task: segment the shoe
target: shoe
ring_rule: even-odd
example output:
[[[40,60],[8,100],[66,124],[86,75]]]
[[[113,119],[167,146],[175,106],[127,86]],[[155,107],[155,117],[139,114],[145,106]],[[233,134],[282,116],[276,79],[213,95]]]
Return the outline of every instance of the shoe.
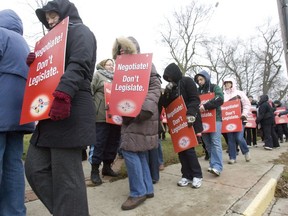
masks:
[[[159,169],[161,171],[163,171],[165,168],[164,164],[160,164]]]
[[[200,188],[202,184],[202,178],[200,178],[194,177],[192,183],[192,188]]]
[[[232,164],[236,163],[236,160],[234,159],[230,159],[228,162],[228,164]]]
[[[283,143],[283,140],[280,140],[280,143]]]
[[[181,178],[180,182],[179,180],[177,184],[177,185],[181,187],[185,187],[188,186],[189,183],[192,183],[192,181],[188,179],[184,178]]]
[[[154,197],[154,193],[149,193],[151,194],[146,194],[146,197],[149,198],[153,198]]]
[[[105,162],[102,170],[102,175],[105,176],[117,177],[118,175],[118,173],[114,172],[111,168],[111,164],[105,164]]]
[[[245,159],[247,163],[248,162],[251,160],[250,153],[248,151],[245,155]]]
[[[216,170],[218,169],[212,168],[211,171],[211,173],[217,176],[220,176],[220,171]]]
[[[147,197],[145,194],[144,196],[138,197],[131,197],[129,196],[127,200],[122,204],[121,209],[124,210],[129,210],[133,209],[137,207],[147,199]]]
[[[101,165],[97,164],[92,164],[91,176],[90,177],[92,183],[96,186],[98,186],[102,184],[102,181],[99,174],[99,166]]]
[[[152,183],[155,184],[159,181],[153,180],[152,179]]]
[[[212,170],[212,168],[210,167],[206,170],[209,172],[213,171]]]
[[[259,146],[256,144],[254,145],[252,146],[256,148]]]
[[[272,150],[272,148],[267,146],[264,146],[264,149],[268,150]]]

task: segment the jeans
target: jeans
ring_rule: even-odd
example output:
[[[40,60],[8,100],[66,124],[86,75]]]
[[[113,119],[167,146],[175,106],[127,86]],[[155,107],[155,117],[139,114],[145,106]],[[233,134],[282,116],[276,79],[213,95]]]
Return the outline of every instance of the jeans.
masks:
[[[1,132],[0,135],[0,215],[6,216],[26,216],[26,208],[24,204],[25,200],[25,190],[24,169],[22,160],[23,148],[23,138],[24,134],[19,132]]]
[[[205,144],[205,146],[210,156],[210,167],[213,168],[214,168],[221,172],[223,170],[222,151],[221,131],[222,127],[222,122],[220,121],[216,121],[216,132],[210,133],[204,133],[202,134],[202,138]]]
[[[153,148],[155,149],[148,150],[147,153],[147,159],[149,167],[152,180],[153,183],[153,181],[158,182],[160,178],[159,169],[159,164],[160,166],[158,159],[159,158],[158,153],[158,148]]]
[[[128,175],[130,192],[130,196],[132,197],[136,197],[145,196],[143,195],[154,193],[154,190],[151,176],[148,164],[147,157],[147,152],[134,152],[122,150]]]
[[[246,141],[244,137],[244,131],[245,127],[243,124],[242,129],[243,130],[239,132],[235,132],[227,133],[227,134],[229,149],[229,158],[235,160],[236,160],[236,143],[239,144],[242,154],[245,155],[248,151],[249,153],[249,149],[247,145]]]
[[[164,164],[163,153],[162,148],[162,144],[161,139],[158,139],[158,161],[159,165]]]

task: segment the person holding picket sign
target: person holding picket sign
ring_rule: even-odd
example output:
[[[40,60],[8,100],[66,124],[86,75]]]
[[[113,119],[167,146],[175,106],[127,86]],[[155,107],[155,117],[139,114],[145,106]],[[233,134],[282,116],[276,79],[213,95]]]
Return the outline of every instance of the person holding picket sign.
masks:
[[[209,164],[210,162],[210,166],[207,171],[219,177],[223,169],[222,152],[221,131],[222,125],[222,121],[221,106],[224,100],[223,90],[218,86],[210,82],[210,76],[207,72],[203,70],[194,77],[195,82],[199,85],[198,91],[201,95],[210,93],[214,93],[214,97],[203,104],[200,105],[200,112],[204,112],[208,110],[216,109],[216,131],[209,133],[202,133],[202,138],[204,142],[210,157]]]
[[[187,118],[188,127],[193,127],[196,134],[203,131],[201,116],[199,108],[200,100],[196,85],[194,81],[190,77],[186,77],[182,76],[182,73],[179,68],[175,63],[171,63],[165,68],[164,72],[163,77],[165,81],[169,82],[166,87],[163,98],[163,105],[165,108],[177,98],[181,95],[187,108],[186,116]],[[203,177],[201,167],[196,154],[194,146],[178,153],[179,158],[181,165],[182,178],[178,181],[177,185],[181,187],[185,187],[191,184],[193,188],[197,188],[201,187]]]
[[[26,160],[25,163],[25,170],[27,179],[32,189],[51,214],[58,216],[88,216],[89,212],[85,179],[82,162],[82,148],[95,144],[95,107],[91,93],[91,83],[95,67],[97,46],[95,36],[86,25],[84,25],[74,4],[67,0],[54,0],[48,2],[44,7],[36,9],[36,14],[41,23],[49,30],[53,30],[61,21],[69,16],[64,72],[53,94],[54,97],[49,114],[50,119],[40,120],[31,138]],[[27,59],[28,64],[34,61],[32,53]]]
[[[157,153],[158,139],[158,123],[159,119],[158,104],[161,92],[161,85],[159,76],[154,65],[152,64],[148,87],[148,91],[146,95],[139,114],[135,117],[122,116],[123,120],[121,130],[121,137],[120,146],[124,159],[128,176],[130,193],[126,201],[121,206],[122,210],[130,210],[135,208],[145,201],[148,198],[154,198],[154,189],[148,162],[148,151],[153,150]],[[140,54],[140,48],[138,43],[134,37],[118,37],[115,42],[112,50],[113,58],[116,59],[118,55],[136,54]],[[114,80],[115,82],[116,74],[115,72]]]
[[[231,132],[227,133],[228,142],[229,150],[229,159],[228,164],[232,164],[236,163],[236,143],[239,144],[242,153],[245,157],[246,162],[249,162],[251,159],[248,146],[244,137],[245,122],[247,122],[247,118],[250,113],[251,107],[250,101],[244,92],[236,89],[236,81],[232,78],[225,78],[223,82],[224,84],[224,102],[234,100],[240,100],[241,106],[241,114],[240,118],[242,121],[242,130],[238,132]]]

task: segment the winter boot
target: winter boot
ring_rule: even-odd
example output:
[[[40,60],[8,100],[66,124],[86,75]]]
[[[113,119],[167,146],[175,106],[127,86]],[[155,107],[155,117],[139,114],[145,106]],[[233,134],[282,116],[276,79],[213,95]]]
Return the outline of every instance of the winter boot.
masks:
[[[91,177],[91,179],[92,183],[96,185],[97,186],[102,184],[102,181],[99,174],[99,168],[100,164],[92,164]]]
[[[105,163],[105,161],[103,167],[102,171],[102,175],[104,176],[108,176],[117,177],[118,175],[118,174],[114,172],[111,168],[111,163]]]

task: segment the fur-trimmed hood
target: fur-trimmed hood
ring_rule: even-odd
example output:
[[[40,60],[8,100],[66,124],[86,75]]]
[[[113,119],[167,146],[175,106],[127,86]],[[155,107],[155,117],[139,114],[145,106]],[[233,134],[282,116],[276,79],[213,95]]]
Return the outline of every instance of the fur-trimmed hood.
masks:
[[[118,55],[120,54],[120,49],[121,47],[126,50],[126,54],[137,54],[137,48],[135,44],[134,44],[132,40],[127,37],[119,37],[118,39],[117,37],[113,45],[112,52],[112,56],[115,61]],[[140,48],[139,49],[140,51]]]

